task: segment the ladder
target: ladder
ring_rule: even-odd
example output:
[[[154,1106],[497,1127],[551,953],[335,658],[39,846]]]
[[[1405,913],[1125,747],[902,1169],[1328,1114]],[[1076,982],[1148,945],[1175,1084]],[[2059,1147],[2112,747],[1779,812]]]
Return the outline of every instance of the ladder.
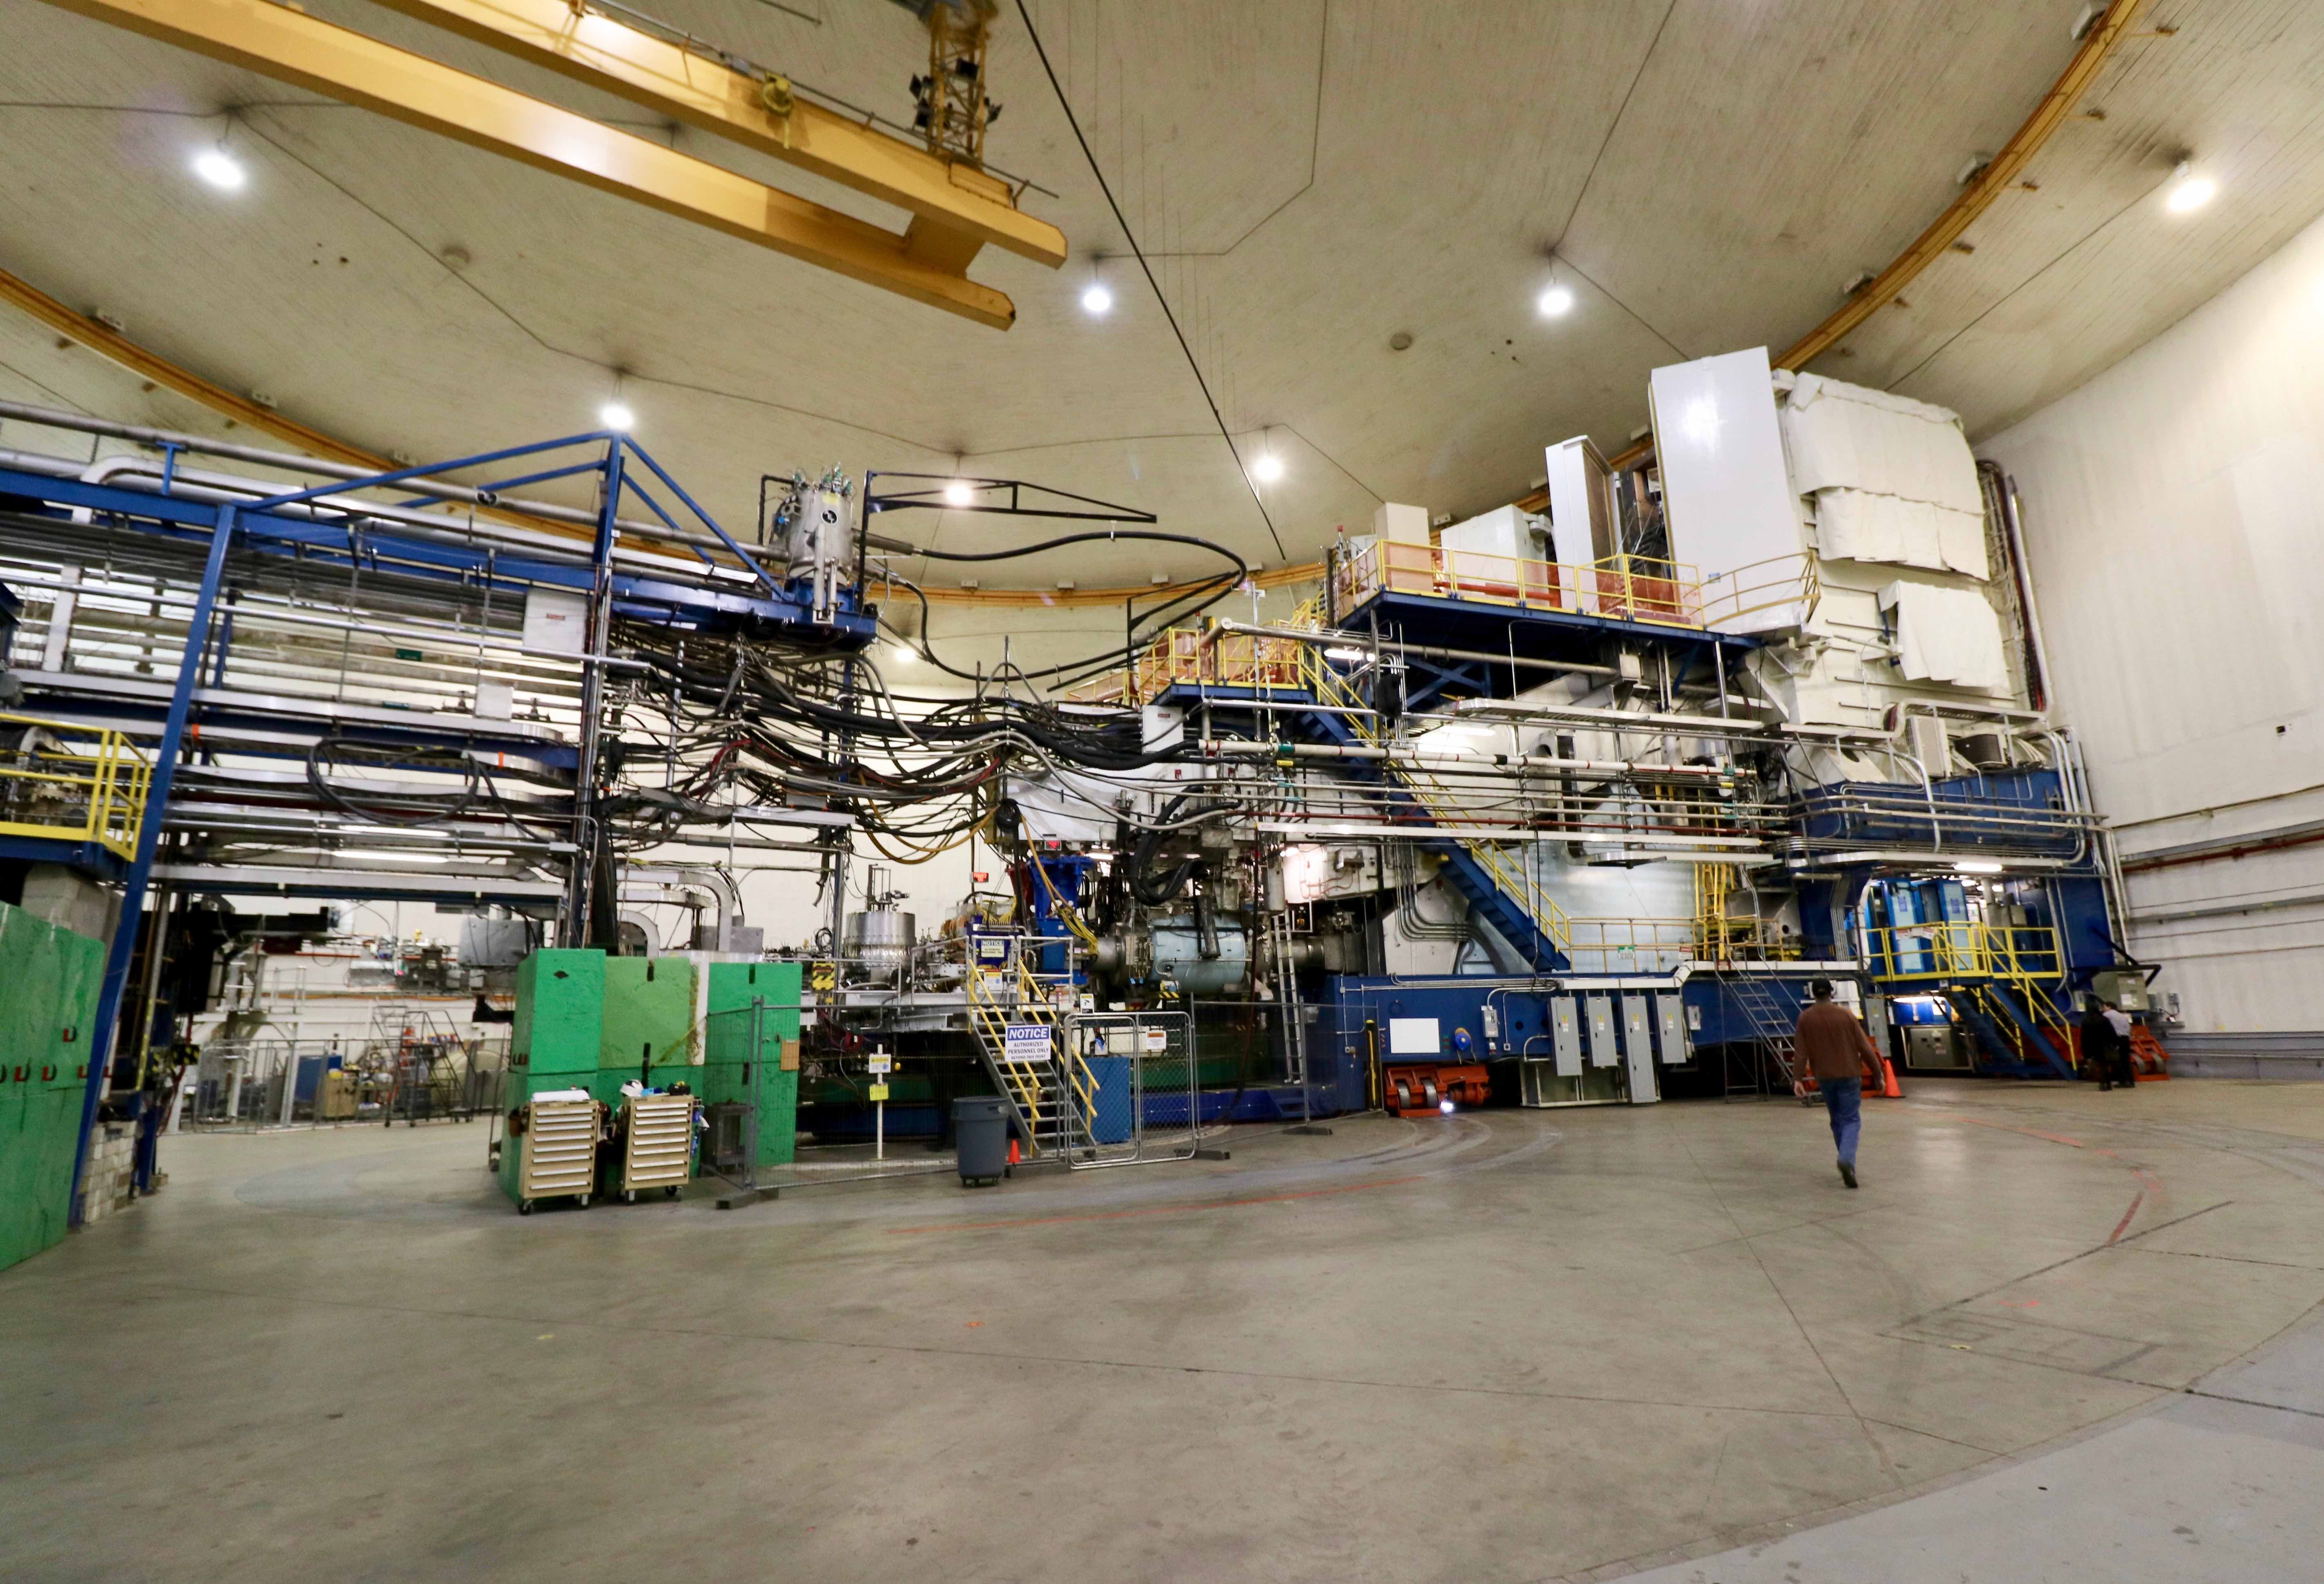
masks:
[[[1766,1095],[1775,1091],[1769,1080],[1771,1071],[1785,1090],[1797,1093],[1800,1081],[1795,1056],[1795,1019],[1774,994],[1763,976],[1722,973],[1718,976],[1740,1012],[1761,1054],[1752,1064],[1748,1080],[1738,1085],[1730,1075],[1724,1083],[1725,1094],[1749,1093]],[[1803,1096],[1803,1104],[1813,1097]]]
[[[1094,1081],[1077,1053],[1063,1049],[1055,1011],[1020,951],[1007,967],[990,971],[972,962],[967,981],[968,1010],[985,1065],[998,1092],[1010,1106],[1028,1159],[1069,1152],[1077,1120],[1084,1124],[1096,1101]],[[1006,1032],[1010,1025],[1039,1024],[1049,1029],[1048,1059],[1040,1063],[1011,1059]]]
[[[1276,997],[1275,1007],[1283,1020],[1283,1045],[1286,1083],[1296,1087],[1300,1095],[1297,1122],[1304,1125],[1314,1122],[1303,1009],[1299,999],[1293,954],[1295,944],[1288,909],[1267,914],[1266,928]]]

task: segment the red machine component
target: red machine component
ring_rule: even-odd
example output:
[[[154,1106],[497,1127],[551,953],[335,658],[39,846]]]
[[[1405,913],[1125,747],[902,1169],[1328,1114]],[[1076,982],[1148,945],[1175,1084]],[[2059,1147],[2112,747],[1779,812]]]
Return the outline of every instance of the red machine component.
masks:
[[[1489,1093],[1489,1070],[1481,1064],[1417,1064],[1385,1067],[1382,1078],[1382,1108],[1397,1116],[1442,1113],[1445,1102],[1462,1107],[1483,1106]]]

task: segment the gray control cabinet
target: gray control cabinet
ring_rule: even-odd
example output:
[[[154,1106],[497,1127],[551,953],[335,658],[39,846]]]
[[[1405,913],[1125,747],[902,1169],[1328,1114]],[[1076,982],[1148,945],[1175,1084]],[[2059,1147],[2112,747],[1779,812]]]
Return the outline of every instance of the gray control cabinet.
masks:
[[[1618,1064],[1616,1013],[1612,998],[1603,995],[1591,995],[1583,999],[1591,1065],[1597,1067],[1609,1067]]]
[[[1621,997],[1622,1044],[1628,1081],[1628,1098],[1632,1104],[1652,1103],[1660,1100],[1653,1052],[1654,1018],[1652,996],[1634,994]]]
[[[1583,1064],[1580,1015],[1575,998],[1569,996],[1554,996],[1548,1001],[1555,1071],[1562,1077],[1574,1078],[1582,1075]]]
[[[1683,1065],[1692,1058],[1687,1032],[1683,995],[1676,993],[1659,993],[1655,998],[1660,1057],[1665,1065]]]

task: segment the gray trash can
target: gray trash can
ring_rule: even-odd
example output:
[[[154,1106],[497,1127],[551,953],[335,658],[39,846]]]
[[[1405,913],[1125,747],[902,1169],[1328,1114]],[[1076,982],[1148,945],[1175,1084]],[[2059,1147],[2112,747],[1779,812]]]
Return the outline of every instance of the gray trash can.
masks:
[[[997,1096],[955,1098],[953,1107],[953,1120],[957,1149],[958,1172],[964,1185],[998,1183],[1007,1169],[1010,1112],[1006,1101]]]

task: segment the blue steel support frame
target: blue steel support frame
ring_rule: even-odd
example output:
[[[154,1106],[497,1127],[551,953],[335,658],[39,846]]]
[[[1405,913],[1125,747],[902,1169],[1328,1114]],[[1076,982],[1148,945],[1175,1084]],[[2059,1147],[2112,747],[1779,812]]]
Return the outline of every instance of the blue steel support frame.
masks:
[[[83,1220],[81,1198],[89,1143],[111,1060],[132,956],[143,925],[143,907],[167,804],[208,641],[226,557],[236,528],[237,508],[230,502],[218,508],[204,572],[148,789],[134,858],[129,869],[121,909],[108,950],[92,1035],[67,1224],[77,1228]]]
[[[280,510],[327,495],[340,495],[601,441],[607,447],[604,461],[529,475],[531,482],[602,467],[606,480],[594,539],[591,573],[593,653],[603,649],[602,630],[620,589],[611,562],[624,483],[624,456],[632,452],[779,603],[788,594],[748,551],[639,445],[619,431],[604,431],[537,443],[350,480],[339,480],[248,502],[198,503],[171,496],[178,447],[166,447],[161,495],[132,497],[110,487],[38,476],[26,477],[37,497],[159,520],[182,532],[208,520],[211,532],[203,576],[156,756],[134,858],[128,870],[120,916],[108,951],[90,1045],[90,1059],[72,1178],[68,1225],[79,1226],[87,1152],[113,1054],[125,990],[168,800],[210,642],[226,557],[242,517],[249,516],[279,530],[308,529],[302,538],[327,539],[328,530],[275,518]],[[585,717],[585,751],[576,771],[576,804],[586,808],[595,736],[595,710]],[[678,528],[669,512],[633,482],[629,487],[668,527]],[[350,559],[362,554],[353,525],[340,531]],[[602,693],[601,668],[592,665],[586,684],[593,698]],[[586,850],[575,867],[580,875],[588,872]]]
[[[579,750],[575,770],[573,838],[576,852],[568,880],[567,907],[558,934],[560,947],[576,947],[587,944],[595,879],[595,773],[603,697],[603,667],[593,660],[584,674]],[[593,542],[594,583],[586,631],[586,649],[593,657],[604,652],[612,606],[612,553],[618,536],[618,511],[624,475],[622,442],[616,437],[608,443],[599,518]],[[767,576],[752,564],[762,581]]]

